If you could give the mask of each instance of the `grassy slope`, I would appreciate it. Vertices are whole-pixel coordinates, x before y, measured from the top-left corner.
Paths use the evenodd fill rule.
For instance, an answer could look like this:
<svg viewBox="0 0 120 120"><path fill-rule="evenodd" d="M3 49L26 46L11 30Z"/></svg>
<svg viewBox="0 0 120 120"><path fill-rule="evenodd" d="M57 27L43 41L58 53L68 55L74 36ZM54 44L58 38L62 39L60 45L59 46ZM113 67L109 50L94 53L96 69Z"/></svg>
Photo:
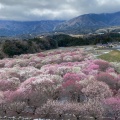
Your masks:
<svg viewBox="0 0 120 120"><path fill-rule="evenodd" d="M107 61L112 62L120 62L120 51L116 50L114 50L106 54L104 54L98 57L99 58L100 58Z"/></svg>

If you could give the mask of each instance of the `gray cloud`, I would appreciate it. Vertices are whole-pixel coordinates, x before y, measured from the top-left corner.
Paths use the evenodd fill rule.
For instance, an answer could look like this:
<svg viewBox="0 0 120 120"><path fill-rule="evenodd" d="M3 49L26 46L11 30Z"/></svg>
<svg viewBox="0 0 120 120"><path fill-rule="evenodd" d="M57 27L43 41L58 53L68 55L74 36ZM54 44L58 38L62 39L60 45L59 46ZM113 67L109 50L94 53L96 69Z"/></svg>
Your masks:
<svg viewBox="0 0 120 120"><path fill-rule="evenodd" d="M0 0L0 19L13 20L45 20L61 19L65 19L67 20L80 15L82 14L91 13L101 13L106 12L104 13L111 12L115 12L120 10L119 5L120 7L120 0L113 0L115 1L109 0Z"/></svg>

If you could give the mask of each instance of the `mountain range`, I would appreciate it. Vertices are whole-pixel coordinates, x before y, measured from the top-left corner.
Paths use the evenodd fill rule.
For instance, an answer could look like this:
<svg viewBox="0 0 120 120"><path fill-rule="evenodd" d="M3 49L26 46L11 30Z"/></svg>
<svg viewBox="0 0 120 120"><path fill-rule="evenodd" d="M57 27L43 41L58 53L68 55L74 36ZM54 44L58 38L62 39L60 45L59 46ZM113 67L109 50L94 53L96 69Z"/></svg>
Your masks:
<svg viewBox="0 0 120 120"><path fill-rule="evenodd" d="M55 30L61 32L61 31L67 33L85 33L94 32L99 29L104 28L116 26L120 26L120 12L116 12L114 13L110 13L94 14L87 14L81 15L65 22L57 26L56 26Z"/></svg>
<svg viewBox="0 0 120 120"><path fill-rule="evenodd" d="M33 35L41 34L45 33L52 32L55 27L56 26L64 21L60 20L50 20L34 21L14 21L4 20L0 20L0 36L13 36L22 35L35 34Z"/></svg>
<svg viewBox="0 0 120 120"><path fill-rule="evenodd" d="M106 29L109 28L114 27L114 32L117 27L117 32L119 29L118 28L120 28L120 12L114 12L116 13L111 13L93 14L87 14L81 15L72 19L68 20L69 21L61 20L50 20L32 21L14 21L4 20L0 20L0 36L11 36L28 35L39 35L47 33L54 33L58 32L74 34L89 33L97 31L97 32L102 29L103 32L105 28Z"/></svg>

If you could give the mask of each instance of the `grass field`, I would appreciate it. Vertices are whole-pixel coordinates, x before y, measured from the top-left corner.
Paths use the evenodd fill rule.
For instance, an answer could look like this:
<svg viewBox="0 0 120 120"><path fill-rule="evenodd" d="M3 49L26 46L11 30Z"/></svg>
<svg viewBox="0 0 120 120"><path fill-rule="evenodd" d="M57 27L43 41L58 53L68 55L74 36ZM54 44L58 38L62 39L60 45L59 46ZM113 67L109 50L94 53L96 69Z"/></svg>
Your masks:
<svg viewBox="0 0 120 120"><path fill-rule="evenodd" d="M114 50L110 52L99 56L97 57L107 61L112 62L120 62L120 51L116 50Z"/></svg>

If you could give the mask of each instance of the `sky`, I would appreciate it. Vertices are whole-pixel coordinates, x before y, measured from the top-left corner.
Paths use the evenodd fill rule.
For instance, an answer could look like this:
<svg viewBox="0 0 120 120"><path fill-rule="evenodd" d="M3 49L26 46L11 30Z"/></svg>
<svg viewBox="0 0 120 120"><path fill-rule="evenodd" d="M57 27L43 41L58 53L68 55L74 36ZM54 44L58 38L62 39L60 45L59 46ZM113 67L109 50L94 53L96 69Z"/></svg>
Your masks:
<svg viewBox="0 0 120 120"><path fill-rule="evenodd" d="M68 20L80 15L84 14L93 13L110 13L120 11L120 0L0 0L0 20L9 20L26 21L30 21L49 20Z"/></svg>

